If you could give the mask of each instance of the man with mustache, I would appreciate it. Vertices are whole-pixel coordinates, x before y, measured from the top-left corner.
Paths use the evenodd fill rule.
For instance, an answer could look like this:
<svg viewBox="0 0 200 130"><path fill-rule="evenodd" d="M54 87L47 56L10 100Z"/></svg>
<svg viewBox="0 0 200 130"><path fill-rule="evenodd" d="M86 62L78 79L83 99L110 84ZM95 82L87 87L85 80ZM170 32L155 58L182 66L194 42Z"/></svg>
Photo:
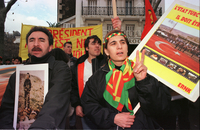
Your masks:
<svg viewBox="0 0 200 130"><path fill-rule="evenodd" d="M91 75L106 62L106 57L101 54L101 41L98 36L94 35L93 35L86 38L84 45L86 54L85 54L79 58L72 68L72 87L71 96L70 98L72 107L74 107L76 112L76 115L80 117L81 117L83 129L95 129L95 127L84 115L80 99L82 93L86 82Z"/></svg>
<svg viewBox="0 0 200 130"><path fill-rule="evenodd" d="M43 27L39 27L35 26L30 30L26 36L26 42L28 47L29 59L30 64L48 63L49 67L48 93L45 97L44 103L36 119L33 124L28 128L33 129L65 129L66 127L67 114L69 110L70 99L71 81L71 73L70 69L67 64L63 61L58 61L52 56L51 51L53 47L53 37L49 30ZM0 111L0 129L13 129L13 123L15 92L15 86L16 72L10 78L5 92L3 97L1 106ZM31 103L30 106L31 108Z"/></svg>
<svg viewBox="0 0 200 130"><path fill-rule="evenodd" d="M31 50L34 51L42 51L42 49L38 47L35 47Z"/></svg>

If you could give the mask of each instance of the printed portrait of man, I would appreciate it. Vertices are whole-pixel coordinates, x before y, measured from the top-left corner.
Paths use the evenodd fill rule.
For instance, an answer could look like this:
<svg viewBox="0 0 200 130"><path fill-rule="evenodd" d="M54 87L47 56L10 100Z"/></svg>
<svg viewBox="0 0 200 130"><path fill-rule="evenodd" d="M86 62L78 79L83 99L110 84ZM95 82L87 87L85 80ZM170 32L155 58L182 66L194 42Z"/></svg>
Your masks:
<svg viewBox="0 0 200 130"><path fill-rule="evenodd" d="M25 105L24 103L25 107L26 108L30 108L30 96L31 84L30 75L31 74L27 73L26 78L24 84L24 91Z"/></svg>

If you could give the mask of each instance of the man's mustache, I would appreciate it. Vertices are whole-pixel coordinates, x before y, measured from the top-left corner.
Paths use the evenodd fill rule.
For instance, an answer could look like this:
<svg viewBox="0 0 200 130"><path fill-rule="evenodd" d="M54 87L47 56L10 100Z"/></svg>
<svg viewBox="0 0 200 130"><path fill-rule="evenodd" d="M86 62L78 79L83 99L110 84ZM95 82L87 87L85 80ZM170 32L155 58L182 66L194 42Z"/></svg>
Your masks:
<svg viewBox="0 0 200 130"><path fill-rule="evenodd" d="M35 47L31 50L34 51L42 51L42 49L38 47Z"/></svg>

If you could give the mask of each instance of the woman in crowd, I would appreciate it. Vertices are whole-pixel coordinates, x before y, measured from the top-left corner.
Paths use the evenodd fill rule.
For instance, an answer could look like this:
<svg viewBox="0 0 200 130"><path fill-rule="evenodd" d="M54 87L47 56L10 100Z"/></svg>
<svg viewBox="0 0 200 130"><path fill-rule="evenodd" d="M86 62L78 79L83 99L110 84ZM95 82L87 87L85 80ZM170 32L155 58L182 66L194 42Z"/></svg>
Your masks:
<svg viewBox="0 0 200 130"><path fill-rule="evenodd" d="M129 42L126 36L122 31L118 30L113 30L106 35L104 42L104 51L108 58L108 62L96 72L90 78L86 84L81 99L83 105L83 109L86 116L94 123L100 128L107 129L155 129L161 127L153 120L153 116L161 115L168 111L171 98L170 94L165 86L159 82L153 77L147 74L147 68L144 64L145 50L143 50L141 56L141 61L139 55L139 51L137 51L136 56L136 61L135 63L131 60L128 59L128 46ZM141 106L136 114L132 111L138 103L139 101Z"/></svg>

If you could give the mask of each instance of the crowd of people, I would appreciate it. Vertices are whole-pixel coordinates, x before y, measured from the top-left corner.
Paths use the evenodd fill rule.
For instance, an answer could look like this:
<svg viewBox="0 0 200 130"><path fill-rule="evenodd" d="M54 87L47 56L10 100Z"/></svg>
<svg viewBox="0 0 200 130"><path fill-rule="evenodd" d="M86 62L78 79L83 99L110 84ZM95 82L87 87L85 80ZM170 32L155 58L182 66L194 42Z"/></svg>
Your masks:
<svg viewBox="0 0 200 130"><path fill-rule="evenodd" d="M26 62L27 61L22 61L22 58L18 56L11 58L13 59L6 58L5 61L1 55L0 58L0 65L7 65L20 64L25 64Z"/></svg>
<svg viewBox="0 0 200 130"><path fill-rule="evenodd" d="M165 32L164 32L160 29L159 29L154 33L157 35L165 39L169 42L172 43L172 44L174 47L176 49L183 52L184 53L185 53L191 57L192 57L196 56L199 60L200 58L200 45L196 42L186 39L182 38L183 37L173 35L168 32L169 33Z"/></svg>
<svg viewBox="0 0 200 130"><path fill-rule="evenodd" d="M145 57L145 49L141 53L137 49L136 56L136 61L134 62L128 58L128 50L129 42L125 33L121 29L121 22L118 16L112 19L113 28L118 28L109 32L108 32L103 41L98 36L94 35L87 37L84 44L85 50L86 53L77 59L72 54L72 42L65 42L63 50L58 48L53 49L53 37L49 30L45 28L35 26L29 31L26 37L26 41L28 49L29 57L27 64L49 63L48 90L44 103L40 112L32 112L38 116L31 117L27 117L27 111L25 107L21 113L24 118L19 120L22 122L32 119L35 121L30 123L29 129L66 129L67 121L67 117L69 120L70 129L76 129L76 116L81 117L82 129L86 130L99 129L165 129L166 122L161 122L162 118L168 119L169 115L173 109L169 88L160 82L154 77L147 73L148 68L144 65ZM5 92L2 101L0 109L0 129L13 129L13 122L15 95L15 86L16 72L10 78ZM133 110L139 102L140 104L140 108L135 114ZM101 51L101 47L102 43L104 52L102 55ZM169 129L177 129L173 126L168 126Z"/></svg>

